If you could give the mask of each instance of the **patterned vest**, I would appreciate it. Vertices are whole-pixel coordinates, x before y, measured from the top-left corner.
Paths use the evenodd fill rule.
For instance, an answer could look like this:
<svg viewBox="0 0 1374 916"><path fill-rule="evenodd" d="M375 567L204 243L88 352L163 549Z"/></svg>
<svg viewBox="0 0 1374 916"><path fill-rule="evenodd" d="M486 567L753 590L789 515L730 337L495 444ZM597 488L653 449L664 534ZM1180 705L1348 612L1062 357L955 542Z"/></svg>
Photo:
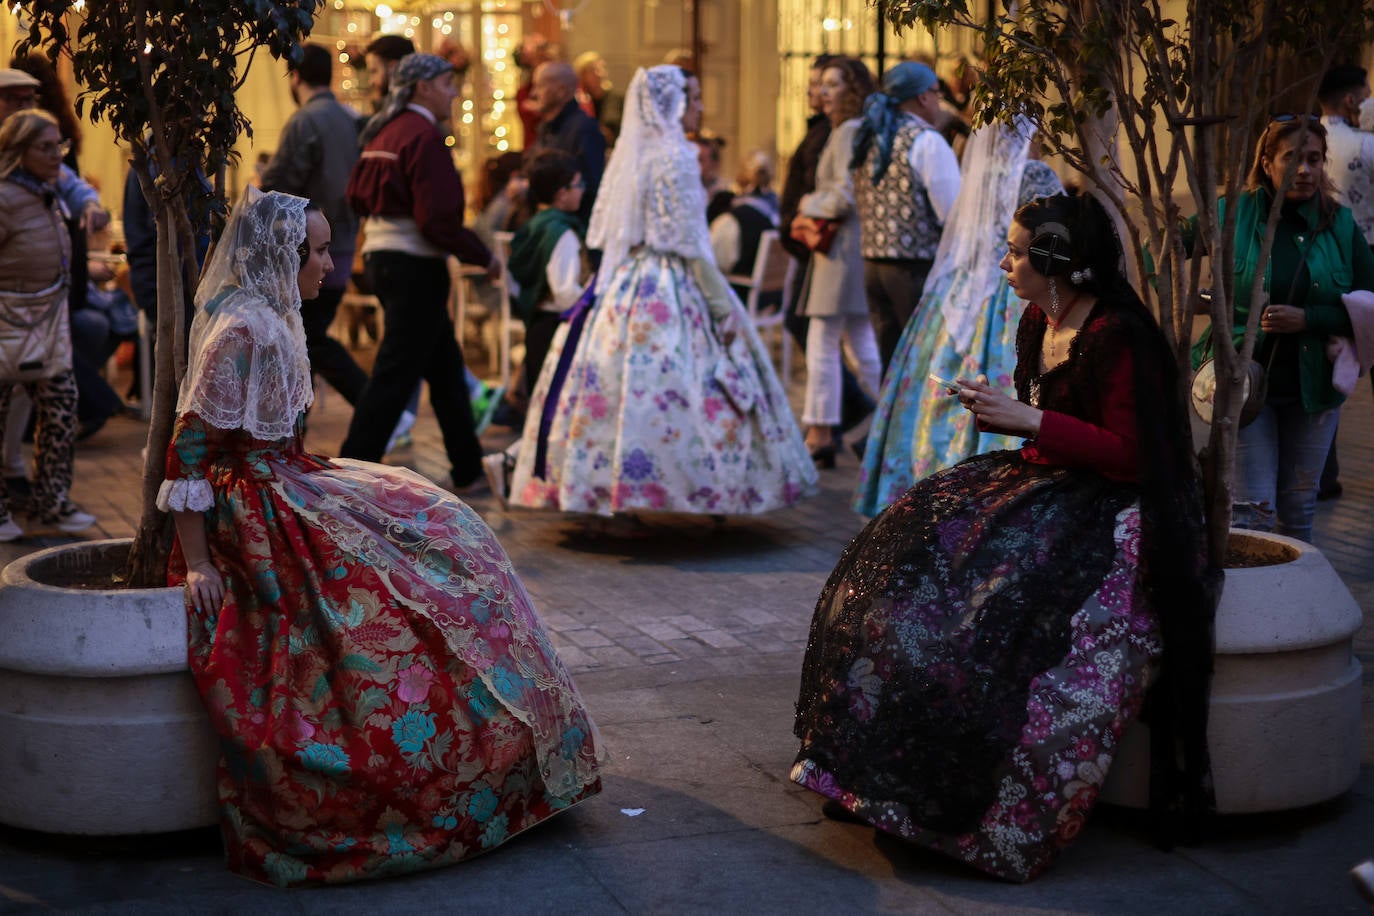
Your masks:
<svg viewBox="0 0 1374 916"><path fill-rule="evenodd" d="M856 203L860 222L862 256L867 259L933 260L943 227L931 207L923 179L912 171L909 160L910 151L918 132L931 130L910 113L902 113L900 125L894 138L890 165L876 186L872 180L872 164L877 154L876 146L870 149L863 166L854 173Z"/></svg>

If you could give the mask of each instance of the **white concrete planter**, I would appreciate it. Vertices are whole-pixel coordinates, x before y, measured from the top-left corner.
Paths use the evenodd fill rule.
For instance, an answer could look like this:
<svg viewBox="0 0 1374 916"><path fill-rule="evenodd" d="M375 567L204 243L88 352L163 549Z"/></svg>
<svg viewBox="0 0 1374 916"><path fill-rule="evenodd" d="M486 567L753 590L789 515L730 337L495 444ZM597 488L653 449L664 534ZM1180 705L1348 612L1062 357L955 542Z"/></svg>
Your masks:
<svg viewBox="0 0 1374 916"><path fill-rule="evenodd" d="M1361 666L1353 651L1353 638L1362 625L1362 610L1323 555L1310 544L1282 536L1232 529L1232 548L1271 560L1269 565L1226 569L1224 593L1217 611L1215 670L1210 708L1209 735L1218 811L1226 815L1290 809L1322 802L1346 792L1358 779L1361 762ZM1104 802L1144 808L1148 794L1148 728L1138 723L1129 728L1101 796Z"/></svg>
<svg viewBox="0 0 1374 916"><path fill-rule="evenodd" d="M0 575L0 822L23 828L63 834L133 834L182 830L218 822L215 785L218 744L187 668L187 627L181 590L172 588L126 589L102 587L124 563L132 541L126 539L75 543L41 551L12 562Z"/></svg>

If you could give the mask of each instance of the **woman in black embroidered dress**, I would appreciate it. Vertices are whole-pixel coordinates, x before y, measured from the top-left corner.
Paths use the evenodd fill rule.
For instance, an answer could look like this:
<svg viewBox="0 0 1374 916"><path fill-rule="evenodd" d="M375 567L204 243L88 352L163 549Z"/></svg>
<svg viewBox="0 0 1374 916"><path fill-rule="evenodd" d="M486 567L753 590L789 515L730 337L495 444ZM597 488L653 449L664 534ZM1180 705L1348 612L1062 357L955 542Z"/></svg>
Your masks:
<svg viewBox="0 0 1374 916"><path fill-rule="evenodd" d="M921 481L867 526L846 551L820 596L803 670L795 730L802 743L791 779L827 797L827 814L858 819L1012 881L1029 880L1049 865L1082 828L1128 723L1143 709L1152 733L1151 805L1162 841L1194 829L1211 802L1205 735L1216 573L1205 558L1200 495L1179 391L1176 360L1155 323L1121 273L1121 246L1104 211L1093 198L1060 195L1031 202L1016 213L1002 266L1027 306L1018 329L1015 400L979 380L958 379L958 395L984 430L1027 437L1022 449L980 455Z"/></svg>

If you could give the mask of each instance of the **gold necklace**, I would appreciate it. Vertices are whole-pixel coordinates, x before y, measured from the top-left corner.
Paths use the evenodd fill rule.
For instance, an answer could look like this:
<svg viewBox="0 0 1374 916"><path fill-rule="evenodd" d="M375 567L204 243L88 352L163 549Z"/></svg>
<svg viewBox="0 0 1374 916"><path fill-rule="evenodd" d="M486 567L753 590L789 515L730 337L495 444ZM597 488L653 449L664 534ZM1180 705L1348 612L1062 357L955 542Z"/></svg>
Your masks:
<svg viewBox="0 0 1374 916"><path fill-rule="evenodd" d="M1047 323L1046 341L1047 355L1045 361L1047 366L1059 365L1060 357L1058 352L1059 330L1065 324L1082 297L1076 295L1073 300L1063 306L1056 315L1051 315L1047 312L1049 319ZM1071 342L1077 331L1072 331L1068 336Z"/></svg>

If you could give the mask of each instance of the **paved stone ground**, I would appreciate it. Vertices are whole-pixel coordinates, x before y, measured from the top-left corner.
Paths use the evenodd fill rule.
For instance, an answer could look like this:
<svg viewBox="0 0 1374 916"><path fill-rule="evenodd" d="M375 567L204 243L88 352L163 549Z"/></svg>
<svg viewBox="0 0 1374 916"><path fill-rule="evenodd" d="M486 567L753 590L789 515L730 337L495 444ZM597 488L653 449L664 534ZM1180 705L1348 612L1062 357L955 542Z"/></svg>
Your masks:
<svg viewBox="0 0 1374 916"><path fill-rule="evenodd" d="M715 522L683 516L609 522L499 508L491 497L472 498L514 558L603 732L608 753L604 794L481 859L428 874L349 887L285 893L253 885L224 871L214 829L162 837L73 840L0 828L0 914L49 912L120 913L320 913L362 910L393 911L693 913L697 912L1144 913L1358 913L1364 910L1345 873L1356 862L1374 854L1374 716L1365 705L1362 778L1351 793L1323 806L1279 815L1223 819L1208 845L1164 854L1149 845L1137 814L1104 808L1055 869L1029 886L1006 885L862 828L824 820L816 797L785 779L797 745L789 730L800 662L815 596L842 549L864 521L847 509L857 463L845 454L838 469L824 474L821 495L797 508L758 519ZM1316 539L1368 613L1374 606L1374 400L1364 386L1346 409L1341 432L1345 496L1320 508ZM135 526L142 424L120 418L79 448L75 498L100 518L100 534L127 537ZM447 471L431 416L422 416L414 446L392 457L440 480ZM333 454L348 419L347 405L329 393L312 420L309 446ZM1367 623L1356 646L1365 666L1365 700L1374 700L1374 627ZM0 547L0 561L69 539L42 535ZM502 446L511 434L499 429L485 438L488 447Z"/></svg>

